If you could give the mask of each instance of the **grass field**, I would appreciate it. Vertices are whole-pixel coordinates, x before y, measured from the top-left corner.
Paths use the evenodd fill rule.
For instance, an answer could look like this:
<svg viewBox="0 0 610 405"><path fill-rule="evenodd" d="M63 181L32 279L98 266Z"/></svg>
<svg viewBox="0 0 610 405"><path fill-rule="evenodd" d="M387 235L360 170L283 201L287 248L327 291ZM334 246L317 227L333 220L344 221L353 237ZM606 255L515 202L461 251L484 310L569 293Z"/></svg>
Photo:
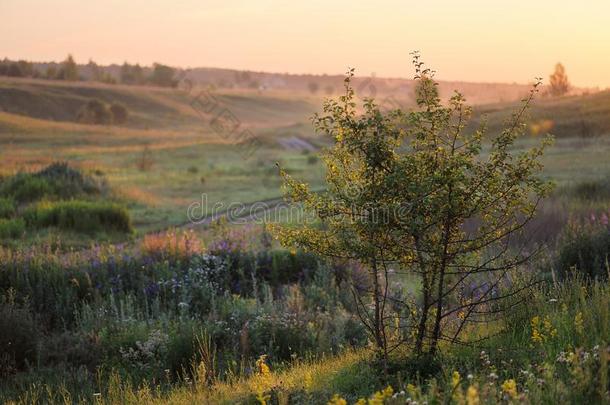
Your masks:
<svg viewBox="0 0 610 405"><path fill-rule="evenodd" d="M440 343L439 358L420 360L404 347L392 354L387 370L378 364L352 292L370 287L370 274L363 264L323 258L315 254L279 246L265 227L253 224L235 227L220 221L189 229L171 229L188 222L187 209L206 200L209 210L195 211L202 218L215 204L248 203L278 198L282 191L276 162L313 189L324 188L325 171L318 153L332 141L314 133L309 119L320 107L321 99L305 93L233 91L195 93L147 87L7 79L0 80L0 268L0 400L9 403L62 403L359 404L450 403L461 404L590 402L607 400L609 348L608 233L610 190L610 92L536 101L527 122L527 134L516 143L514 153L538 144L547 131L557 136L543 157L544 175L559 185L542 207L525 236L544 243L543 253L521 270L538 274L541 283L529 291L526 304L468 327L464 333L471 341L488 334L492 337L473 347ZM76 118L83 105L95 97L107 104L122 103L130 113L126 123L119 125L80 124ZM420 302L420 284L414 273L385 276L395 297ZM492 137L517 104L477 105L474 124L480 123L484 114ZM249 129L257 143L244 142L234 134ZM405 307L397 307L395 321L398 326ZM228 121L213 120L222 112Z"/></svg>
<svg viewBox="0 0 610 405"><path fill-rule="evenodd" d="M254 91L237 94L229 92L216 95L219 102L239 120L239 130L250 129L261 143L252 155L245 159L235 137L220 134L210 124L214 114L201 114L191 104L194 92L131 86L2 79L0 85L0 151L2 162L0 172L5 174L38 169L54 161L63 160L86 170L103 173L120 198L128 202L136 228L140 231L149 231L187 222L186 211L190 204L201 200L202 193L206 193L209 204L238 202L246 203L278 197L280 180L274 162L280 162L291 172L315 186L320 185L324 174L320 163L311 161L303 148L288 149L277 140L299 138L316 148L328 141L314 135L308 121L321 100L307 95L263 94ZM549 119L553 124L549 132L558 134L558 140L545 157L545 173L561 184L606 178L610 172L610 164L607 156L610 151L610 138L605 136L610 129L610 92L559 100L539 100L532 110L531 123ZM90 98L123 103L129 109L130 117L125 126L103 126L74 123L79 108ZM483 106L476 110L487 115L491 134L508 115L512 105ZM522 141L524 147L537 141L533 136ZM137 168L143 156L151 167Z"/></svg>

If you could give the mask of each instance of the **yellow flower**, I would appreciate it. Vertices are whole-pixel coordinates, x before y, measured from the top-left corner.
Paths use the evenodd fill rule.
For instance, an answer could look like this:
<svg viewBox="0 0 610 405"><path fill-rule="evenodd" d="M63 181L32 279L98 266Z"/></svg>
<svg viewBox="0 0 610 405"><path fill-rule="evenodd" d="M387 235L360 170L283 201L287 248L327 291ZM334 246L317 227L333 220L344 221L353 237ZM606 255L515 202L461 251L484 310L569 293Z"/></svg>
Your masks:
<svg viewBox="0 0 610 405"><path fill-rule="evenodd" d="M467 405L479 405L479 396L478 391L476 387L471 385L467 390L466 397L466 401Z"/></svg>
<svg viewBox="0 0 610 405"><path fill-rule="evenodd" d="M394 392L392 387L388 385L382 392L384 398L391 398Z"/></svg>
<svg viewBox="0 0 610 405"><path fill-rule="evenodd" d="M458 371L454 371L452 375L452 388L454 389L459 385L461 377Z"/></svg>
<svg viewBox="0 0 610 405"><path fill-rule="evenodd" d="M531 320L531 324L532 332L531 340L536 343L539 343L543 342L544 338L540 331L540 319L538 316L534 316Z"/></svg>
<svg viewBox="0 0 610 405"><path fill-rule="evenodd" d="M257 359L256 364L256 366L257 370L260 375L266 376L270 374L270 369L268 365L267 365L265 361L267 356L266 355L262 355Z"/></svg>
<svg viewBox="0 0 610 405"><path fill-rule="evenodd" d="M504 393L508 395L511 398L515 398L517 395L517 388L516 383L514 379L505 380L501 387Z"/></svg>
<svg viewBox="0 0 610 405"><path fill-rule="evenodd" d="M336 393L328 403L328 405L347 405L347 401L341 397L337 394Z"/></svg>
<svg viewBox="0 0 610 405"><path fill-rule="evenodd" d="M544 318L544 327L546 331L550 337L554 337L557 335L557 331L553 326L548 316Z"/></svg>
<svg viewBox="0 0 610 405"><path fill-rule="evenodd" d="M310 392L313 385L313 381L312 374L310 371L307 371L304 377L303 382L304 388L306 392Z"/></svg>
<svg viewBox="0 0 610 405"><path fill-rule="evenodd" d="M387 386L384 390L376 392L369 400L368 403L370 405L383 405L386 399L388 399L392 397L394 391L393 390L391 386Z"/></svg>

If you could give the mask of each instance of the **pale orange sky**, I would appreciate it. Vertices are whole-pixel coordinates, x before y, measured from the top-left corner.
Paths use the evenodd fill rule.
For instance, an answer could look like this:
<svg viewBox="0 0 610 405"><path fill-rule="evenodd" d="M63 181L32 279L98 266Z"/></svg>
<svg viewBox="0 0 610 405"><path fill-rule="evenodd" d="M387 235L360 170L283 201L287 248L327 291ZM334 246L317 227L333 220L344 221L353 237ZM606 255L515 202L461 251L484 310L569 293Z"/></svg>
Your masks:
<svg viewBox="0 0 610 405"><path fill-rule="evenodd" d="M428 64L438 71L438 79L495 82L530 82L536 75L546 79L557 61L564 63L571 82L578 86L610 86L610 1L494 0L399 1L395 0L363 1L310 1L181 0L0 0L0 57L21 58L40 61L59 60L71 52L79 63L86 63L90 57L99 63L139 62L147 65L156 61L176 66L201 66L297 73L343 73L347 66L355 67L360 75L375 73L379 76L412 77L409 51L419 50Z"/></svg>

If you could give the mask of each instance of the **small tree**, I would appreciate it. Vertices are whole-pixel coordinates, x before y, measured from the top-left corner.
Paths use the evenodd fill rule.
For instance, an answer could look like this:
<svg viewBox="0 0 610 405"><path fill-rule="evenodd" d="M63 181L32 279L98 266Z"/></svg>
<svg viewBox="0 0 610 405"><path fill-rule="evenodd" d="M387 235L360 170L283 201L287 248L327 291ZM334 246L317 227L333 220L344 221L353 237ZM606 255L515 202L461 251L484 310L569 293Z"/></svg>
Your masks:
<svg viewBox="0 0 610 405"><path fill-rule="evenodd" d="M552 96L557 97L565 95L568 91L570 86L567 75L566 75L564 66L560 63L557 63L555 67L554 73L550 75L549 80L550 87L549 91Z"/></svg>
<svg viewBox="0 0 610 405"><path fill-rule="evenodd" d="M57 79L64 80L75 81L79 79L78 68L71 54L66 59L62 64L57 74Z"/></svg>
<svg viewBox="0 0 610 405"><path fill-rule="evenodd" d="M534 253L513 248L512 242L533 216L539 200L548 193L551 185L538 177L543 146L518 154L511 153L514 142L525 129L522 120L536 90L536 85L520 110L515 113L503 132L490 140L490 152L482 154L483 130L465 131L471 111L457 92L447 107L442 106L430 78L416 54L414 58L416 77L422 87L417 110L407 113L398 109L385 113L370 99L364 101L364 113L358 115L351 80L354 72L349 70L345 83L345 94L338 99L325 102L322 115L313 117L316 130L332 137L334 144L325 154L327 191L321 194L311 192L307 185L299 182L282 170L286 198L301 204L317 221L299 226L275 227L276 234L284 244L303 248L328 257L359 261L368 269L371 280L369 290L352 288L361 320L371 336L384 363L394 348L407 344L419 355L436 353L439 341L460 342L465 327L518 302L517 297L531 284L526 276L517 281L509 276ZM419 278L420 293L416 298L401 297L391 290L391 275L407 272Z"/></svg>
<svg viewBox="0 0 610 405"><path fill-rule="evenodd" d="M177 85L177 81L174 77L175 73L175 69L171 67L157 63L154 63L153 71L150 78L150 82L155 85L163 87L174 87Z"/></svg>
<svg viewBox="0 0 610 405"><path fill-rule="evenodd" d="M113 117L111 112L105 103L97 99L90 99L80 110L77 116L77 120L82 123L104 125L112 123Z"/></svg>
<svg viewBox="0 0 610 405"><path fill-rule="evenodd" d="M121 66L120 75L120 79L121 83L128 84L142 84L145 82L144 71L139 64L131 65L126 62Z"/></svg>

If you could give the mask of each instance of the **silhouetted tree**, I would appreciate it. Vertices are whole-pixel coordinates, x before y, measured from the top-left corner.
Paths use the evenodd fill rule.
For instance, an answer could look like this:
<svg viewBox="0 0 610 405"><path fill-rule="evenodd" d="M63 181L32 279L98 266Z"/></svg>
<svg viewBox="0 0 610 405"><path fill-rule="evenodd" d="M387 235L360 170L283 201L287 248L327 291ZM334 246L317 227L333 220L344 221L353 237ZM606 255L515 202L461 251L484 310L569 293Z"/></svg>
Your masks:
<svg viewBox="0 0 610 405"><path fill-rule="evenodd" d="M62 64L59 70L57 75L57 79L64 80L75 81L79 79L78 68L71 54L66 59Z"/></svg>
<svg viewBox="0 0 610 405"><path fill-rule="evenodd" d="M139 64L131 65L126 62L121 67L120 75L120 79L121 83L128 84L144 84L145 80L144 76L144 72L142 68Z"/></svg>
<svg viewBox="0 0 610 405"><path fill-rule="evenodd" d="M555 67L555 71L549 78L550 89L549 90L551 95L556 97L564 95L568 92L570 86L567 75L566 75L564 66L560 63L557 63Z"/></svg>
<svg viewBox="0 0 610 405"><path fill-rule="evenodd" d="M169 66L163 65L156 62L153 67L153 71L150 77L150 82L155 85L165 87L175 87L177 84L177 80L174 79L175 69Z"/></svg>

